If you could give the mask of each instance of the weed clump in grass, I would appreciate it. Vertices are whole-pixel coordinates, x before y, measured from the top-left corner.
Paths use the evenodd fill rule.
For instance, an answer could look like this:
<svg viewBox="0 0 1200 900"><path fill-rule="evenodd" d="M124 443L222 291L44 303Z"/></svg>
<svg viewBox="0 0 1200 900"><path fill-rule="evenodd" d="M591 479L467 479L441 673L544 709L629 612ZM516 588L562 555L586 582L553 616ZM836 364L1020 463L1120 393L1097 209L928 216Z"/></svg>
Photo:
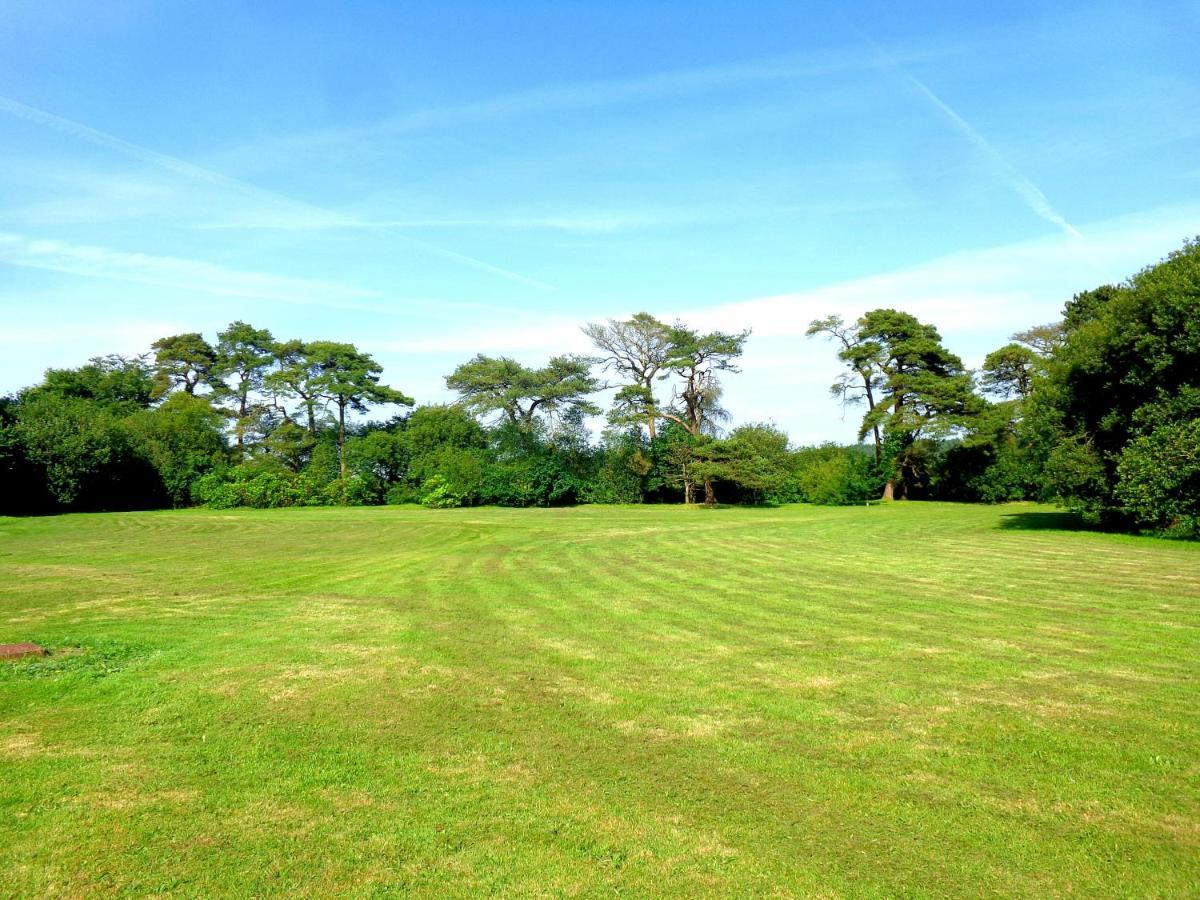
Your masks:
<svg viewBox="0 0 1200 900"><path fill-rule="evenodd" d="M102 678L125 669L130 663L150 653L150 648L141 645L103 639L81 640L60 638L56 640L38 642L46 651L44 655L28 656L12 660L0 666L0 679L30 678L35 679L71 676L92 679Z"/></svg>

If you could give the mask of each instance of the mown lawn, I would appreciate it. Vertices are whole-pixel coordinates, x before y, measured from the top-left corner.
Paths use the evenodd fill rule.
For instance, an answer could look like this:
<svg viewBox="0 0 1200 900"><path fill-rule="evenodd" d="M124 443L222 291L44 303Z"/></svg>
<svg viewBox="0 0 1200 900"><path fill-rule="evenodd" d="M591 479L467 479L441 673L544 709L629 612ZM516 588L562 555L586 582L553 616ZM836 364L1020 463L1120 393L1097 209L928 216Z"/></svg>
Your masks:
<svg viewBox="0 0 1200 900"><path fill-rule="evenodd" d="M1200 894L1200 545L1054 529L1064 521L1046 508L899 504L890 507L685 510L674 507L431 511L401 508L115 514L0 521L0 642L35 640L63 651L38 663L0 663L0 895L192 894L197 895L573 894L1179 896Z"/></svg>

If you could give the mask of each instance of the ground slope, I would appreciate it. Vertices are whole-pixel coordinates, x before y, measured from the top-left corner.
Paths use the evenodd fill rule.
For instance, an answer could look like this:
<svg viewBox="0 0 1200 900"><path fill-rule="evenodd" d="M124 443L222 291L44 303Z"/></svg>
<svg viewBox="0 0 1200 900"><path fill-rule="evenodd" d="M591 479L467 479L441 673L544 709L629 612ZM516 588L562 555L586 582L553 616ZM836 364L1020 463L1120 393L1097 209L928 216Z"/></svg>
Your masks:
<svg viewBox="0 0 1200 900"><path fill-rule="evenodd" d="M915 895L964 894L1186 895L1200 892L1200 546L1055 529L1065 521L1044 508L900 504L888 507L685 510L671 507L429 511L397 508L119 514L0 521L0 642L35 639L64 651L46 660L0 667L0 894L164 893L261 895L538 893Z"/></svg>

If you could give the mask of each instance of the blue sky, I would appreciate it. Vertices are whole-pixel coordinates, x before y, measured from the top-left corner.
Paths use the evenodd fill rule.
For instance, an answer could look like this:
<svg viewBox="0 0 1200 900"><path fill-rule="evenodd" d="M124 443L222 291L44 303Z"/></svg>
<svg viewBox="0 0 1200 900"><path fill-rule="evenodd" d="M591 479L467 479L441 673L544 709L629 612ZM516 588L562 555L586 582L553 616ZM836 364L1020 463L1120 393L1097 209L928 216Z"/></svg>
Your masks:
<svg viewBox="0 0 1200 900"><path fill-rule="evenodd" d="M1127 276L1200 232L1200 6L1193 3L828 4L770 3L259 3L7 2L0 26L0 392L35 382L47 365L73 365L106 351L138 352L163 333L215 330L239 317L286 337L346 339L377 355L390 382L426 403L446 399L442 376L477 351L539 361L554 353L586 350L578 325L643 309L705 327L754 328L742 374L728 378L726 399L737 421L773 420L800 441L852 438L855 421L826 396L838 366L831 347L802 337L807 321L834 311L850 318L876 305L905 308L940 327L950 346L974 366L1014 330L1053 319L1073 292Z"/></svg>

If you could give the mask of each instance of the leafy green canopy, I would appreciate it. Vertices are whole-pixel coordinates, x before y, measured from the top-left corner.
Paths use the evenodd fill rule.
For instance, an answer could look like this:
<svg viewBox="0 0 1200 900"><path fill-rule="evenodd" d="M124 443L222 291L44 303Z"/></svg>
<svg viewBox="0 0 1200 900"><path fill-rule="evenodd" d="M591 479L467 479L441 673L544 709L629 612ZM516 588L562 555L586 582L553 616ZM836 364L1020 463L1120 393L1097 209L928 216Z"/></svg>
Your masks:
<svg viewBox="0 0 1200 900"><path fill-rule="evenodd" d="M892 464L888 492L903 496L923 479L916 446L923 439L945 438L966 428L983 405L974 391L973 379L957 356L944 347L938 330L907 313L889 309L878 309L865 314L858 322L859 345L855 349L855 364L869 368L878 387L879 402L865 413L859 432L859 440L878 426L883 433L885 458Z"/></svg>
<svg viewBox="0 0 1200 900"><path fill-rule="evenodd" d="M1068 503L1105 522L1174 529L1182 533L1200 533L1200 491L1195 487L1200 471L1195 423L1200 417L1200 242L1190 241L1159 264L1147 268L1122 285L1108 286L1078 295L1065 307L1065 341L1054 352L1046 378L1035 387L1034 427L1046 450L1048 480L1054 491Z"/></svg>
<svg viewBox="0 0 1200 900"><path fill-rule="evenodd" d="M540 417L549 419L574 413L595 414L600 411L587 397L598 389L598 380L590 374L592 359L571 355L555 356L542 368L530 368L508 357L492 357L481 354L459 366L445 379L448 388L456 392L463 407L476 415L497 414L522 430L532 430Z"/></svg>
<svg viewBox="0 0 1200 900"><path fill-rule="evenodd" d="M160 397L177 387L193 395L199 387L210 382L213 377L213 371L217 364L217 352L200 333L192 332L160 338L151 345L155 355L155 394Z"/></svg>

